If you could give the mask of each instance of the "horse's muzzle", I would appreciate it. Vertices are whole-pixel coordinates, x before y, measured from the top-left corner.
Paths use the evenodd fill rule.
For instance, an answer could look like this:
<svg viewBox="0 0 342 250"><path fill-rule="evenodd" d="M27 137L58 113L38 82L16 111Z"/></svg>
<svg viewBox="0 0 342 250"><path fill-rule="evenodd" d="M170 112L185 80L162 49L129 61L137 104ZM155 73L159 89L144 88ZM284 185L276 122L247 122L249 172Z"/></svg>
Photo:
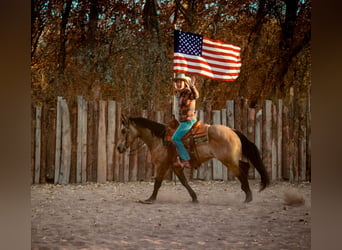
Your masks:
<svg viewBox="0 0 342 250"><path fill-rule="evenodd" d="M119 144L117 147L117 149L119 152L120 153L124 153L127 149L127 147L123 144Z"/></svg>

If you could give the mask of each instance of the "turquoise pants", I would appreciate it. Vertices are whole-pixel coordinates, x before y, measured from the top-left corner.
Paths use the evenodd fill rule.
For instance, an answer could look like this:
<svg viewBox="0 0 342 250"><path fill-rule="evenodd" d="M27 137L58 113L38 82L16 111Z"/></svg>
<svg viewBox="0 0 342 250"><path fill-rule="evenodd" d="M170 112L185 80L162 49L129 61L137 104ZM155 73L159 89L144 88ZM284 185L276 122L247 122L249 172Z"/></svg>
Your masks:
<svg viewBox="0 0 342 250"><path fill-rule="evenodd" d="M182 142L182 139L185 134L190 130L194 123L196 123L197 119L189 121L181 122L180 123L180 124L175 132L172 137L172 140L181 159L181 161L185 161L190 160L190 157L187 151Z"/></svg>

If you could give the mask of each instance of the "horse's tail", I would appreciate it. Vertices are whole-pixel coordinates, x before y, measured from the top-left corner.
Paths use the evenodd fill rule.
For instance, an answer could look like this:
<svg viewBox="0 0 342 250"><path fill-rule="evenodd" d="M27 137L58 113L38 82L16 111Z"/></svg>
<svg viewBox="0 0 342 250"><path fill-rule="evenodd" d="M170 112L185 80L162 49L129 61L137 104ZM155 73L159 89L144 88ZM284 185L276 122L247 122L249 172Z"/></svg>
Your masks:
<svg viewBox="0 0 342 250"><path fill-rule="evenodd" d="M240 131L234 130L235 133L239 136L242 146L242 154L250 160L259 173L261 177L261 184L260 191L261 191L267 187L270 183L269 177L266 169L261 158L259 151L255 144L252 142L242 133Z"/></svg>

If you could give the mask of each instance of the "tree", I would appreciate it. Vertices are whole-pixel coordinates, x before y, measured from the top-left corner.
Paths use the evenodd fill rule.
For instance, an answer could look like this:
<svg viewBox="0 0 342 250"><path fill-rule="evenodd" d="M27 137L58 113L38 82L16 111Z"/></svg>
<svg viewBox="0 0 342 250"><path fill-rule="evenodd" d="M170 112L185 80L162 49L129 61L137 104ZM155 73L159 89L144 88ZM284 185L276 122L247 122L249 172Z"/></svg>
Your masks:
<svg viewBox="0 0 342 250"><path fill-rule="evenodd" d="M309 88L310 76L311 0L214 0L185 0L163 1L150 0L140 1L127 0L123 1L83 0L34 0L32 4L31 43L33 100L53 98L58 94L69 96L81 95L91 99L110 98L122 102L124 108L131 109L137 106L154 110L169 110L171 98L171 87L173 48L173 30L176 23L182 30L197 33L241 47L242 67L239 79L229 83L198 77L198 83L201 88L201 99L199 104L205 101L212 103L213 108L223 108L226 100L242 96L250 99L251 106L260 105L265 98L276 98L286 96L290 88L296 84L303 93Z"/></svg>

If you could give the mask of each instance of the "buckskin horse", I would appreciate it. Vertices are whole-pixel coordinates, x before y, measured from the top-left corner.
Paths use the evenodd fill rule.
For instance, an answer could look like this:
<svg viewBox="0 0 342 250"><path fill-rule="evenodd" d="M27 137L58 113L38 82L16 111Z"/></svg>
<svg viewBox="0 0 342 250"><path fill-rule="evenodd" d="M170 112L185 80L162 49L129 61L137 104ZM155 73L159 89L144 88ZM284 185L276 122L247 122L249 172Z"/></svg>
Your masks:
<svg viewBox="0 0 342 250"><path fill-rule="evenodd" d="M193 143L192 147L195 148L196 154L189 154L197 160L190 162L192 168L198 168L200 164L213 158L218 159L237 177L241 184L241 188L245 193L245 202L252 202L252 193L249 186L248 177L249 163L241 161L241 157L244 156L250 161L259 173L261 178L260 191L266 188L270 183L267 171L261 159L260 154L255 144L240 132L223 125L214 125L202 124L205 128L207 132L207 139L197 143ZM153 203L156 199L158 191L161 185L167 170L172 169L182 184L187 190L192 198L192 202L198 202L196 194L190 186L183 172L183 169L174 165L177 155L175 147L172 143L166 143L166 136L169 130L175 129L178 125L178 121L174 119L168 124L163 124L141 117L132 117L128 118L124 115L120 118L123 126L121 130L122 138L118 144L117 148L120 153L124 153L136 138L140 138L145 143L149 149L151 154L151 160L157 170L154 185L153 194L146 200L140 202L145 203Z"/></svg>

